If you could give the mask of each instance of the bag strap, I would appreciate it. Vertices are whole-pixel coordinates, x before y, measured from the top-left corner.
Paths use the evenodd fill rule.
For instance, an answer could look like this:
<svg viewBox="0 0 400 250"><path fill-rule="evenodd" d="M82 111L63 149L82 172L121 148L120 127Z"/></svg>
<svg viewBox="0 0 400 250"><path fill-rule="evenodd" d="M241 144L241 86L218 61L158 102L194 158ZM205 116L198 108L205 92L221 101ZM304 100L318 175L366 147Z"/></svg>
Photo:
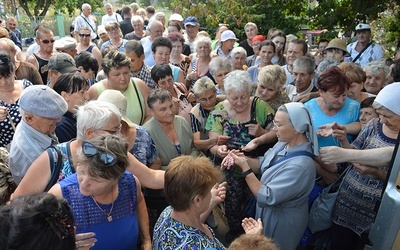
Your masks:
<svg viewBox="0 0 400 250"><path fill-rule="evenodd" d="M360 51L358 55L352 60L352 62L356 62L362 54L372 43L372 41L370 42L364 47L362 51Z"/></svg>
<svg viewBox="0 0 400 250"><path fill-rule="evenodd" d="M138 100L141 112L141 117L139 126L140 125L142 125L144 121L144 114L146 111L145 109L144 111L141 101L141 97L140 99L139 93L137 88L136 83L134 79L132 79L132 83L135 90L136 95Z"/></svg>
<svg viewBox="0 0 400 250"><path fill-rule="evenodd" d="M55 146L51 145L46 150L48 154L50 161L51 178L44 191L47 192L53 185L57 183L57 182L62 165L63 165L62 154L59 148ZM55 150L57 154L57 159L56 162L53 156L52 150Z"/></svg>
<svg viewBox="0 0 400 250"><path fill-rule="evenodd" d="M285 160L298 156L307 156L313 159L314 159L314 155L311 153L307 151L303 150L304 151L300 151L294 152L285 156L281 158L269 165L269 167L271 167Z"/></svg>
<svg viewBox="0 0 400 250"><path fill-rule="evenodd" d="M256 116L256 106L257 100L260 98L256 96L254 96L252 102L250 114L251 116L250 121L256 123L257 123Z"/></svg>
<svg viewBox="0 0 400 250"><path fill-rule="evenodd" d="M81 17L90 27L95 34L96 32L91 25L86 19L87 18L84 18L81 14Z"/></svg>

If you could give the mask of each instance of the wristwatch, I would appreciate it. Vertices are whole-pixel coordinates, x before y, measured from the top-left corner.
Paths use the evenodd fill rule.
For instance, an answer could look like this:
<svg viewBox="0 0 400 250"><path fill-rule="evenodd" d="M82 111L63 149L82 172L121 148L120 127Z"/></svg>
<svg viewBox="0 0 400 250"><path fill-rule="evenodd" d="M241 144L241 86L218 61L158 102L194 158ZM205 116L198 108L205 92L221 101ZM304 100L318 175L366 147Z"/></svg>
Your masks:
<svg viewBox="0 0 400 250"><path fill-rule="evenodd" d="M242 177L245 177L250 174L254 172L252 170L250 167L248 170L242 173Z"/></svg>

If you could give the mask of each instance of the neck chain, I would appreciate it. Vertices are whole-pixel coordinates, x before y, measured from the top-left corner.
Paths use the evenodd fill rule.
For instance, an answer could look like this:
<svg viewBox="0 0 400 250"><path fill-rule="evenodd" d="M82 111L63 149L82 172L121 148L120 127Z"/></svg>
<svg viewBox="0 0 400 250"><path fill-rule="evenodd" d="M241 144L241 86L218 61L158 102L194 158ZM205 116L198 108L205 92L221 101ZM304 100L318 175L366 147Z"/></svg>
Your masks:
<svg viewBox="0 0 400 250"><path fill-rule="evenodd" d="M110 211L108 212L110 213L106 213L100 206L96 200L95 200L93 196L91 196L91 197L96 205L107 217L108 222L111 222L113 219L111 215L111 214L113 210L114 205L113 192L112 193L112 199L113 199Z"/></svg>

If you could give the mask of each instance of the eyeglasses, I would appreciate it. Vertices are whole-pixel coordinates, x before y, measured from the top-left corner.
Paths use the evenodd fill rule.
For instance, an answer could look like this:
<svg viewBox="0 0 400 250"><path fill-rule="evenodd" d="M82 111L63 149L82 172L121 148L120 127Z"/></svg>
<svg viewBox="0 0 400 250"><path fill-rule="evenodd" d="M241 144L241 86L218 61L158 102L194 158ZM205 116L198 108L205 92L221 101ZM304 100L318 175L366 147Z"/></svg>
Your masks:
<svg viewBox="0 0 400 250"><path fill-rule="evenodd" d="M90 34L79 34L80 37L89 37L92 35Z"/></svg>
<svg viewBox="0 0 400 250"><path fill-rule="evenodd" d="M44 39L46 40L40 40L45 44L54 43L55 41L55 39L50 40Z"/></svg>
<svg viewBox="0 0 400 250"><path fill-rule="evenodd" d="M85 141L83 141L82 144L82 151L85 156L91 158L97 155L98 155L101 163L108 167L111 167L116 164L117 160L116 156L114 154L107 152L102 152L95 147L92 143Z"/></svg>

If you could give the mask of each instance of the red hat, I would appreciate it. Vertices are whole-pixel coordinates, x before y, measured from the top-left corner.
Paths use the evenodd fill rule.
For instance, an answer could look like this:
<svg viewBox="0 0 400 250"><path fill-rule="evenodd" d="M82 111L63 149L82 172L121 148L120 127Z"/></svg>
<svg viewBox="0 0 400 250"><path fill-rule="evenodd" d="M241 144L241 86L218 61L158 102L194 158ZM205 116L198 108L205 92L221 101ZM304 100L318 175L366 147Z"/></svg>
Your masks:
<svg viewBox="0 0 400 250"><path fill-rule="evenodd" d="M252 38L252 43L256 42L257 41L263 42L262 41L266 40L264 36L262 35L257 35Z"/></svg>

